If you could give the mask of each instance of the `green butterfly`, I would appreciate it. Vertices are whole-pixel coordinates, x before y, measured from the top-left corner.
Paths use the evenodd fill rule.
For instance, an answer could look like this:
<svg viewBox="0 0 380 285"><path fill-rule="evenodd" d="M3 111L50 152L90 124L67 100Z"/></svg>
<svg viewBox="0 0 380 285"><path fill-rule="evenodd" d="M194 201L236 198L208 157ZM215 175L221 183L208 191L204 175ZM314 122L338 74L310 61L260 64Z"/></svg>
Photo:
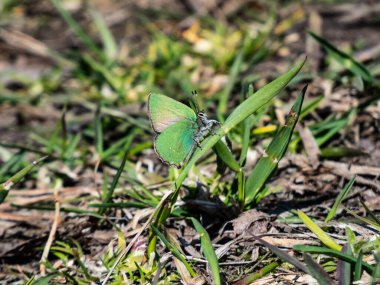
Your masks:
<svg viewBox="0 0 380 285"><path fill-rule="evenodd" d="M200 142L207 136L213 132L215 128L219 126L219 122L215 120L208 120L206 114L201 111L196 113L189 107L167 96L153 93L148 96L148 112L152 127L156 135L154 142L154 148L161 161L172 166L179 168L185 160L189 159L197 146L200 146Z"/></svg>

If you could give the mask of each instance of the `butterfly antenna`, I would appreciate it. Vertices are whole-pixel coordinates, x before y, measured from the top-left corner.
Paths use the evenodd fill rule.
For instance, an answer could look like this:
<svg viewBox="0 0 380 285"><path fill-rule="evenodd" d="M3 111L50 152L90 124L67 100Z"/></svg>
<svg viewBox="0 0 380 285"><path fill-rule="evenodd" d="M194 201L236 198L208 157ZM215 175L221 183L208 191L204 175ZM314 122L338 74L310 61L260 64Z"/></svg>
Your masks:
<svg viewBox="0 0 380 285"><path fill-rule="evenodd" d="M197 113L199 112L198 97L197 91L195 90L194 90L190 93L192 93L193 97L194 100L193 100L195 108Z"/></svg>

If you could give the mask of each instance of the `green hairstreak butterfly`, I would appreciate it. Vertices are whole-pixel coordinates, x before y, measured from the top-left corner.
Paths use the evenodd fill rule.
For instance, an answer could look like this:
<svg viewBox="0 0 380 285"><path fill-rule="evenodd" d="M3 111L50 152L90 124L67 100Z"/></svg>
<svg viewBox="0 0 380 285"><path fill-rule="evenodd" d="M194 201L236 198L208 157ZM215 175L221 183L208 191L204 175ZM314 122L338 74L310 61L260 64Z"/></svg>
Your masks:
<svg viewBox="0 0 380 285"><path fill-rule="evenodd" d="M148 96L148 112L152 127L156 135L154 141L154 148L161 161L165 163L176 167L180 167L184 161L190 158L193 152L203 139L210 134L219 126L219 122L215 120L209 120L204 112L195 111L189 107L167 96L153 93Z"/></svg>

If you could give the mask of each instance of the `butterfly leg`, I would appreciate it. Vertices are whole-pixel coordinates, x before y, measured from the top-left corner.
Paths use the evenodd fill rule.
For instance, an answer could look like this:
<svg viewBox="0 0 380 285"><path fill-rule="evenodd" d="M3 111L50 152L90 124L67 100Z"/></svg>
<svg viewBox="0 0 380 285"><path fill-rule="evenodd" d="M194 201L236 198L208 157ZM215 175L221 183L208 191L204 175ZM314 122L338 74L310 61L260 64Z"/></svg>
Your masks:
<svg viewBox="0 0 380 285"><path fill-rule="evenodd" d="M201 138L197 136L194 137L194 142L196 146L198 146L201 150L202 148L200 142L201 142Z"/></svg>
<svg viewBox="0 0 380 285"><path fill-rule="evenodd" d="M191 148L189 152L184 161L188 162L193 154L195 150L196 144L197 143L194 143Z"/></svg>
<svg viewBox="0 0 380 285"><path fill-rule="evenodd" d="M218 121L214 120L210 120L210 134L213 135L217 135L216 130L220 128L220 123Z"/></svg>

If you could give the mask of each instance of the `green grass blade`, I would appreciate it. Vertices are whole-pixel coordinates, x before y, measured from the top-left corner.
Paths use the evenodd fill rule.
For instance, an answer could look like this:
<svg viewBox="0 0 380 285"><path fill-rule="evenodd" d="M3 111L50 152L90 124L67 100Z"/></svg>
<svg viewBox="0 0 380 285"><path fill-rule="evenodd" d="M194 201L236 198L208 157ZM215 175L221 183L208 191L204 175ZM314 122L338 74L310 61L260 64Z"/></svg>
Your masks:
<svg viewBox="0 0 380 285"><path fill-rule="evenodd" d="M196 273L191 266L187 261L184 255L173 245L169 242L166 238L156 227L152 226L152 229L155 233L165 245L173 255L183 263L191 275L193 277L197 275Z"/></svg>
<svg viewBox="0 0 380 285"><path fill-rule="evenodd" d="M257 114L258 115L251 115L249 116L243 121L242 126L242 148L239 160L240 167L241 165L242 167L245 162L249 147L251 130L253 127L256 122L257 124L258 118L261 116ZM247 98L251 97L254 93L254 89L252 84L250 84L247 89L249 89L247 91L243 90L244 94L246 92L245 98ZM259 111L258 113L264 113ZM246 89L244 86L243 89Z"/></svg>
<svg viewBox="0 0 380 285"><path fill-rule="evenodd" d="M115 58L117 54L117 44L110 30L107 26L101 13L94 8L92 7L90 10L91 15L98 30L100 34L103 44L104 48L104 52L107 57L108 62L109 61L115 59Z"/></svg>
<svg viewBox="0 0 380 285"><path fill-rule="evenodd" d="M234 171L236 172L240 172L240 166L238 162L235 159L232 153L225 143L220 140L215 144L214 149L220 159L229 167Z"/></svg>
<svg viewBox="0 0 380 285"><path fill-rule="evenodd" d="M135 201L126 201L128 202L124 202L112 203L113 202L107 203L92 203L88 205L88 207L99 208L139 208L143 209L148 207L152 207L156 206L151 203L147 203Z"/></svg>
<svg viewBox="0 0 380 285"><path fill-rule="evenodd" d="M221 126L215 135L205 139L200 146L203 148L198 148L194 153L191 159L183 169L175 182L175 186L177 190L179 189L191 168L200 158L216 144L218 140L219 140L238 124L272 99L281 91L300 70L305 62L306 59L299 63L289 71L268 84L259 90L252 96L248 98L235 109ZM176 199L176 195L172 196Z"/></svg>
<svg viewBox="0 0 380 285"><path fill-rule="evenodd" d="M59 275L54 273L40 278L31 282L27 282L26 284L31 285L47 285L51 284L51 280L54 278L59 276Z"/></svg>
<svg viewBox="0 0 380 285"><path fill-rule="evenodd" d="M238 192L238 200L240 208L243 209L244 207L244 197L246 189L246 180L244 171L241 171L237 173Z"/></svg>
<svg viewBox="0 0 380 285"><path fill-rule="evenodd" d="M275 170L279 162L285 154L299 116L307 86L305 86L292 108L286 121L285 125L280 128L272 140L266 151L265 155L260 158L252 172L248 178L246 184L245 203L248 204L252 203L259 192L265 184L271 175Z"/></svg>
<svg viewBox="0 0 380 285"><path fill-rule="evenodd" d="M344 147L326 147L321 149L321 157L326 158L333 158L348 157L363 156L368 155L367 153L361 150L357 149L350 148Z"/></svg>
<svg viewBox="0 0 380 285"><path fill-rule="evenodd" d="M340 120L334 121L336 122L331 123L331 126L329 126L329 129L326 125L326 129L328 129L327 133L326 133L319 137L315 136L316 137L316 141L318 145L318 146L322 146L324 144L337 134L338 132L342 130L348 125L349 121L349 116L347 116L347 117Z"/></svg>
<svg viewBox="0 0 380 285"><path fill-rule="evenodd" d="M297 259L284 251L273 245L258 237L255 237L255 239L259 241L262 244L269 249L280 258L287 262L291 264L300 270L306 273L309 273L307 267Z"/></svg>
<svg viewBox="0 0 380 285"><path fill-rule="evenodd" d="M103 130L101 116L101 103L99 103L95 113L94 125L95 131L95 144L96 150L99 156L102 157L103 153Z"/></svg>
<svg viewBox="0 0 380 285"><path fill-rule="evenodd" d="M64 7L62 4L61 0L51 0L52 3L69 26L77 37L91 50L95 53L101 58L105 57L104 56L102 52L97 46L95 43L82 28L78 23L72 16Z"/></svg>
<svg viewBox="0 0 380 285"><path fill-rule="evenodd" d="M109 69L103 64L99 62L89 55L85 53L82 57L84 63L88 65L88 67L92 69L94 71L100 74L113 90L117 92L121 97L121 92L120 88L122 85L121 79L111 73Z"/></svg>
<svg viewBox="0 0 380 285"><path fill-rule="evenodd" d="M380 226L380 220L368 207L365 203L362 198L360 198L360 202L365 209L367 214L374 220L374 222L378 223L377 224L379 228Z"/></svg>
<svg viewBox="0 0 380 285"><path fill-rule="evenodd" d="M271 272L279 266L281 264L278 262L273 262L268 265L259 270L259 271L249 275L245 277L237 282L233 283L233 285L247 285L252 283L252 282L257 280L265 276Z"/></svg>
<svg viewBox="0 0 380 285"><path fill-rule="evenodd" d="M299 118L301 120L306 116L312 112L312 111L316 109L325 97L324 96L320 96L315 98L310 101L306 102L304 102L302 110L300 115Z"/></svg>
<svg viewBox="0 0 380 285"><path fill-rule="evenodd" d="M12 187L17 183L31 171L34 167L47 158L47 156L45 156L33 162L21 170L11 177L6 181L4 183L0 184L0 204L4 201Z"/></svg>
<svg viewBox="0 0 380 285"><path fill-rule="evenodd" d="M340 285L350 285L351 283L351 263L347 262L344 261L340 259L337 264L337 278L339 282ZM349 244L345 244L342 249L342 252L348 255L352 256L352 252L351 247Z"/></svg>
<svg viewBox="0 0 380 285"><path fill-rule="evenodd" d="M364 251L360 250L357 258L357 262L355 263L354 276L353 281L359 281L361 279L362 273L362 265L363 259L362 261L363 256L363 252Z"/></svg>
<svg viewBox="0 0 380 285"><path fill-rule="evenodd" d="M203 227L196 219L192 218L191 219L196 230L200 236L201 242L202 252L203 250L204 255L207 260L213 275L213 279L215 284L217 285L221 285L222 284L220 275L220 271L217 257L212 245L210 238L207 232Z"/></svg>
<svg viewBox="0 0 380 285"><path fill-rule="evenodd" d="M364 65L358 62L351 56L338 49L325 39L319 36L312 32L309 32L310 35L327 51L329 55L342 65L349 70L354 74L360 77L369 82L375 82L376 80Z"/></svg>
<svg viewBox="0 0 380 285"><path fill-rule="evenodd" d="M77 133L74 137L71 138L66 149L65 155L65 159L68 159L73 160L74 154L77 149L78 145L81 140L81 133Z"/></svg>
<svg viewBox="0 0 380 285"><path fill-rule="evenodd" d="M109 203L111 202L114 191L118 183L120 177L124 169L124 167L126 163L128 155L128 151L126 150L120 166L118 169L116 174L109 189L108 190L106 197L103 202L105 203ZM99 215L103 215L107 209L105 206L104 208L100 208L98 212Z"/></svg>
<svg viewBox="0 0 380 285"><path fill-rule="evenodd" d="M329 236L317 225L304 213L300 210L297 211L299 217L308 228L319 238L321 242L330 248L340 251L342 247L338 244Z"/></svg>
<svg viewBox="0 0 380 285"><path fill-rule="evenodd" d="M173 199L173 193L171 193L166 196L162 198L159 204L156 208L156 210L154 216L154 221L152 225L156 227L160 226L166 219L169 215L171 211L171 202ZM148 239L149 239L147 251L147 255L149 256L154 252L156 248L157 237L151 228L149 234Z"/></svg>
<svg viewBox="0 0 380 285"><path fill-rule="evenodd" d="M320 285L332 285L337 283L333 280L331 278L325 270L308 254L307 253L303 253L303 257L310 274L311 275L317 280Z"/></svg>
<svg viewBox="0 0 380 285"><path fill-rule="evenodd" d="M243 61L243 53L241 50L236 57L230 70L228 82L221 94L219 96L219 102L217 112L219 121L223 121L223 114L225 114L227 110L227 104L229 96L236 82L238 76L240 72Z"/></svg>
<svg viewBox="0 0 380 285"><path fill-rule="evenodd" d="M61 126L61 138L62 136L61 143L61 160L64 160L66 154L67 148L67 142L68 144L67 137L68 137L67 133L66 115L67 111L67 107L65 106L61 116L60 122Z"/></svg>
<svg viewBox="0 0 380 285"><path fill-rule="evenodd" d="M13 155L0 166L0 181L3 181L11 177L10 173L16 172L17 170L21 168L24 160L24 152L22 151L14 155Z"/></svg>
<svg viewBox="0 0 380 285"><path fill-rule="evenodd" d="M338 258L343 260L352 264L354 264L357 262L357 258L356 258L352 256L333 249L322 247L314 246L296 245L292 248L295 250L301 252L315 253L322 254ZM364 269L370 274L374 273L375 268L367 263L363 261L362 264Z"/></svg>
<svg viewBox="0 0 380 285"><path fill-rule="evenodd" d="M372 275L372 280L371 285L375 285L380 283L378 283L380 280L380 251L376 251L374 255L375 256L376 264L375 269Z"/></svg>
<svg viewBox="0 0 380 285"><path fill-rule="evenodd" d="M356 176L355 176L350 179L350 180L345 186L343 190L340 192L326 218L325 221L326 222L330 221L335 215L338 208L344 199L346 198L350 191L351 190L356 178Z"/></svg>
<svg viewBox="0 0 380 285"><path fill-rule="evenodd" d="M353 216L364 223L365 223L372 226L378 230L380 231L380 227L377 222L375 222L369 219L362 217L358 215L354 212L346 208L345 209L346 211Z"/></svg>

